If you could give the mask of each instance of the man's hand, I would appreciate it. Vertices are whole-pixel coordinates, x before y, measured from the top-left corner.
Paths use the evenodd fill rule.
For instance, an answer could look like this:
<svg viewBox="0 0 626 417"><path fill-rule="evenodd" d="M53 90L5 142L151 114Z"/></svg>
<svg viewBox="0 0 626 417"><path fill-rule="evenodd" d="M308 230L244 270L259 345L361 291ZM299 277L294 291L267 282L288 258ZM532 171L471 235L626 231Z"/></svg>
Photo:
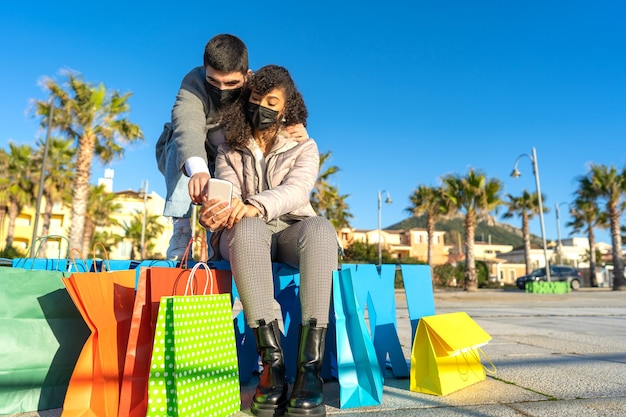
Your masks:
<svg viewBox="0 0 626 417"><path fill-rule="evenodd" d="M302 142L308 140L309 136L304 125L300 123L295 125L288 126L284 129L294 141L298 142Z"/></svg>
<svg viewBox="0 0 626 417"><path fill-rule="evenodd" d="M211 176L207 173L201 172L193 175L190 179L188 186L189 193L192 203L199 205L203 203L203 198L206 193L206 187Z"/></svg>

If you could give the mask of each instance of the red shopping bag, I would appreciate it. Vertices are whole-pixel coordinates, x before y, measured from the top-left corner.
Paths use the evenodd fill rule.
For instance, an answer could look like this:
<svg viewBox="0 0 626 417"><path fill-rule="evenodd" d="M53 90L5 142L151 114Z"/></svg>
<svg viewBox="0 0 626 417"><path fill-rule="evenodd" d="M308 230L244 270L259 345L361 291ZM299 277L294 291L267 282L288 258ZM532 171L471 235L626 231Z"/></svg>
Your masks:
<svg viewBox="0 0 626 417"><path fill-rule="evenodd" d="M118 415L120 417L146 417L148 402L148 382L156 322L160 300L162 296L184 295L191 270L187 268L187 261L192 241L201 239L206 248L206 240L200 237L190 239L184 257L181 261L180 267L174 268L158 266L141 268L140 272L131 323L123 374ZM231 293L232 277L230 271L212 270L213 285L217 293ZM205 285L203 281L200 285Z"/></svg>
<svg viewBox="0 0 626 417"><path fill-rule="evenodd" d="M62 417L87 416L96 416L100 417L117 416L121 378L134 301L134 292L135 270L109 271L74 273L63 280L67 290L91 332L79 356L70 380L63 407Z"/></svg>

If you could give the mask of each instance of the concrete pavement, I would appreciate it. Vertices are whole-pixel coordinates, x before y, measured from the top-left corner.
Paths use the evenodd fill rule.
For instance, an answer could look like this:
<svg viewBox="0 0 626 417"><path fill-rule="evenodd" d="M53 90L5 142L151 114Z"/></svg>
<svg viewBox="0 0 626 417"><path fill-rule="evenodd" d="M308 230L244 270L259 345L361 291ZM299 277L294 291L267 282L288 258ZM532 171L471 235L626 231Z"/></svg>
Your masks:
<svg viewBox="0 0 626 417"><path fill-rule="evenodd" d="M626 416L626 293L602 289L584 289L572 293L560 295L526 293L518 290L483 290L473 293L458 291L436 291L435 296L436 314L465 311L494 338L483 349L497 367L497 376L487 376L486 380L443 397L410 392L408 379L397 379L389 375L385 378L383 402L380 406L348 409L339 409L339 390L336 382L325 383L327 414L345 417L360 416L472 416L476 417L499 416L567 417ZM396 295L399 336L406 358L410 358L411 330L404 292L397 291ZM255 382L242 387L242 410L237 416L250 415L249 406L255 386ZM61 410L48 410L37 413L14 414L21 417L59 417Z"/></svg>

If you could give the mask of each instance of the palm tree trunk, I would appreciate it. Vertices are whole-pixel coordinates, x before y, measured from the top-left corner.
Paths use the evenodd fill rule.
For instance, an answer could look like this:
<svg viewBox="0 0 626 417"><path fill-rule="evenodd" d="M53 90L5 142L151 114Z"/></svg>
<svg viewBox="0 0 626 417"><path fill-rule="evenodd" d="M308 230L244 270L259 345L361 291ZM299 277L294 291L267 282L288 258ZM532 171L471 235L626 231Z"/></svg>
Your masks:
<svg viewBox="0 0 626 417"><path fill-rule="evenodd" d="M477 291L478 287L476 267L475 266L474 250L475 228L475 215L472 213L467 213L465 219L465 248L466 262L464 288L465 291Z"/></svg>
<svg viewBox="0 0 626 417"><path fill-rule="evenodd" d="M588 234L588 240L590 251L590 287L598 287L595 270L596 266L596 255L594 247L595 245L595 238L592 226L591 228L590 226Z"/></svg>
<svg viewBox="0 0 626 417"><path fill-rule="evenodd" d="M428 241L427 246L428 244L427 253L427 262L432 270L433 265L433 261L432 257L433 251L433 240L435 228L435 224L434 220L431 215L427 215L427 237Z"/></svg>
<svg viewBox="0 0 626 417"><path fill-rule="evenodd" d="M94 151L96 137L92 134L86 134L79 139L79 143L76 160L76 167L73 185L73 194L71 216L71 223L69 236L70 248L83 248L83 238L89 190L89 183L91 171L91 167Z"/></svg>
<svg viewBox="0 0 626 417"><path fill-rule="evenodd" d="M95 228L94 223L89 217L86 217L85 222L83 237L83 241L81 246L82 248L82 253L89 255L91 248L91 243L93 236Z"/></svg>
<svg viewBox="0 0 626 417"><path fill-rule="evenodd" d="M532 271L531 258L530 253L531 255L530 233L529 228L529 223L528 214L524 211L522 215L522 229L524 245L524 252L526 271L526 275L530 274Z"/></svg>
<svg viewBox="0 0 626 417"><path fill-rule="evenodd" d="M613 258L614 275L613 290L626 291L626 283L624 277L624 265L622 257L622 246L620 229L619 214L618 210L612 206L609 210L610 224L612 240L612 260Z"/></svg>
<svg viewBox="0 0 626 417"><path fill-rule="evenodd" d="M17 218L19 214L19 209L17 204L10 204L8 212L9 213L8 222L7 235L6 240L6 244L5 248L11 248L13 243L14 238L15 224Z"/></svg>
<svg viewBox="0 0 626 417"><path fill-rule="evenodd" d="M0 236L2 236L4 231L4 222L6 215L7 211L7 207L6 205L2 205L1 207L0 205Z"/></svg>

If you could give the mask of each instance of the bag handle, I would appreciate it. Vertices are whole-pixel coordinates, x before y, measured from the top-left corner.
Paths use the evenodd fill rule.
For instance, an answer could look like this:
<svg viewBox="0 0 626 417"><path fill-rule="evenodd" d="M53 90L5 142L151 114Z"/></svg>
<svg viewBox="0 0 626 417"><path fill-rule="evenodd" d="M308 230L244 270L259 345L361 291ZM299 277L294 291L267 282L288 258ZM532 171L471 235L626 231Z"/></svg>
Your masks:
<svg viewBox="0 0 626 417"><path fill-rule="evenodd" d="M468 359L466 355L468 353L474 357L482 366L485 371L490 374L495 375L497 374L497 369L495 365L489 356L484 352L482 348L476 347L477 348L465 349L461 350L460 352L463 357L468 365L468 371L469 369L469 363ZM491 365L491 369L482 364L481 357L481 353L485 357L486 361Z"/></svg>
<svg viewBox="0 0 626 417"><path fill-rule="evenodd" d="M190 272L185 291L184 295L187 296L190 289L191 289L191 295L195 295L193 292L193 281L196 271L201 265L205 271L206 280L203 295L205 295L208 287L209 282L211 283L211 287L210 294L214 294L214 288L213 284L214 284L213 274L211 270L206 262L197 262L193 267Z"/></svg>
<svg viewBox="0 0 626 417"><path fill-rule="evenodd" d="M480 360L480 353L484 356L486 361L491 365L491 369L483 365L483 367L485 371L493 375L497 375L497 369L495 365L491 359L484 351L482 348L478 348L475 350L479 353L478 354Z"/></svg>
<svg viewBox="0 0 626 417"><path fill-rule="evenodd" d="M76 257L72 255L76 252L78 254L78 258L83 261L83 263L86 267L86 261L79 249L75 248L71 248L70 250L69 257L71 264L68 265L68 272L70 271L71 265L72 264L74 265L75 272L79 272L78 266L76 262Z"/></svg>
<svg viewBox="0 0 626 417"><path fill-rule="evenodd" d="M100 272L104 272L105 270L111 272L111 268L110 266L108 253L106 249L106 248L102 242L96 242L93 247L92 250L92 258L93 262L94 272L99 272L97 271L96 254L96 249L98 246L102 249L103 253L103 257L102 264ZM105 263L106 260L106 265Z"/></svg>
<svg viewBox="0 0 626 417"><path fill-rule="evenodd" d="M188 243L183 256L181 259L180 266L181 269L188 269L187 265L190 258L193 259L193 255L192 253L191 246L193 242L200 242L201 244L200 262L206 262L208 259L208 249L206 239L203 235L196 235L191 237Z"/></svg>
<svg viewBox="0 0 626 417"><path fill-rule="evenodd" d="M67 237L60 235L44 235L46 236L41 236L35 239L30 248L29 252L28 259L33 259L33 262L31 264L31 271L34 266L34 259L36 259L39 252L44 241L51 240L66 240L68 247L65 258L61 258L61 244L59 244L58 254L58 258L59 264L61 259L69 259L69 240Z"/></svg>

